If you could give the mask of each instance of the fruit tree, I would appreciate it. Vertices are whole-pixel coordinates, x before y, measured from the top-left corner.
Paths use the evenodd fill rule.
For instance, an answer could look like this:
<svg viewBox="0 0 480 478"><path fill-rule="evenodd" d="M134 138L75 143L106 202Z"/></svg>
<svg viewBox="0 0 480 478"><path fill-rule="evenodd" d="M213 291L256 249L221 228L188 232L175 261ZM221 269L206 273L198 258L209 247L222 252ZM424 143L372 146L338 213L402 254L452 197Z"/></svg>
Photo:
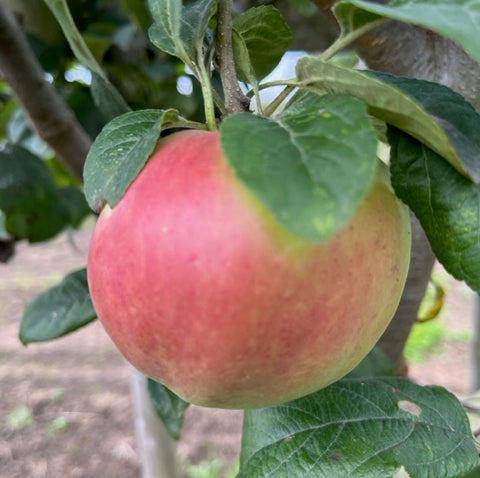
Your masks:
<svg viewBox="0 0 480 478"><path fill-rule="evenodd" d="M98 319L126 359L149 378L149 391L161 417L178 431L187 405L246 409L238 478L285 477L391 477L403 468L411 478L478 476L478 445L462 404L444 388L420 386L409 381L402 351L423 297L435 257L455 277L480 293L479 189L480 177L480 0L292 1L287 4L224 0L45 0L41 2L3 2L0 8L0 69L2 76L0 215L1 252L5 262L13 254L16 241L44 242L68 227L79 227L87 216L95 216L96 223L86 268L74 271L27 306L19 331L24 344L58 338ZM296 51L294 73L285 76L277 67Z"/></svg>

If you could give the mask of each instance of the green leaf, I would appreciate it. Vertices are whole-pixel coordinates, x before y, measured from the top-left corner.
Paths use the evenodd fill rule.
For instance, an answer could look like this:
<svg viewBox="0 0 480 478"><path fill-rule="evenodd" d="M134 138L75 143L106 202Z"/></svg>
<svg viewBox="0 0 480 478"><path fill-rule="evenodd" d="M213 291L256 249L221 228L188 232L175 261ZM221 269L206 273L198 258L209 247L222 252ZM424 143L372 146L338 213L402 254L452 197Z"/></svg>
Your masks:
<svg viewBox="0 0 480 478"><path fill-rule="evenodd" d="M6 228L6 217L4 213L0 209L0 241L5 241L9 239L10 238L10 234L8 232Z"/></svg>
<svg viewBox="0 0 480 478"><path fill-rule="evenodd" d="M257 79L250 59L250 55L244 38L236 30L232 30L232 46L237 76L240 80L257 86Z"/></svg>
<svg viewBox="0 0 480 478"><path fill-rule="evenodd" d="M59 23L70 46L75 56L79 62L92 71L92 75L95 79L95 82L102 84L92 91L96 104L101 106L105 103L102 100L103 93L107 93L109 101L116 101L115 109L123 113L130 109L116 88L111 84L103 70L89 49L77 28L71 14L66 0L44 0L47 5ZM106 112L106 118L111 118L108 112Z"/></svg>
<svg viewBox="0 0 480 478"><path fill-rule="evenodd" d="M421 387L401 378L373 378L369 379L344 379L312 395L275 407L245 411L243 442L239 478L333 478L380 478L391 477L403 466L412 478L455 478L469 471L478 461L478 456L470 430L468 420L461 405L453 395L439 387Z"/></svg>
<svg viewBox="0 0 480 478"><path fill-rule="evenodd" d="M82 193L59 189L49 168L44 162L25 149L15 145L7 145L0 152L0 208L5 215L5 226L8 232L17 239L27 239L31 242L43 241L53 237L68 225L76 227L87 214Z"/></svg>
<svg viewBox="0 0 480 478"><path fill-rule="evenodd" d="M419 142L399 131L389 127L389 141L391 145L391 162L392 184L397 195L414 211L427 235L433 250L438 259L453 276L460 280L464 280L471 288L480 293L480 243L478 239L480 232L480 218L478 213L480 200L480 185L473 183L457 172L446 162L434 152Z"/></svg>
<svg viewBox="0 0 480 478"><path fill-rule="evenodd" d="M75 228L79 227L87 215L89 215L91 211L86 201L85 196L77 187L73 187L58 188L58 192L60 204L68 219L68 224Z"/></svg>
<svg viewBox="0 0 480 478"><path fill-rule="evenodd" d="M436 83L422 80L399 77L384 73L369 71L367 73L393 86L417 102L426 111L430 114L443 131L445 149L449 148L452 153L452 165L456 167L459 163L453 159L455 156L461 162L462 168L476 182L480 182L480 137L478 133L480 129L480 116L475 109L463 96L444 86Z"/></svg>
<svg viewBox="0 0 480 478"><path fill-rule="evenodd" d="M146 30L149 25L151 20L148 8L144 0L123 0L130 16L132 16L136 21L136 22L142 30Z"/></svg>
<svg viewBox="0 0 480 478"><path fill-rule="evenodd" d="M276 219L292 232L308 240L315 241L327 240L349 221L356 208L368 192L374 178L377 163L376 154L376 137L367 115L365 105L354 98L345 96L319 96L311 94L297 101L276 118L263 118L247 113L242 113L228 117L221 125L221 142L227 158L237 175L258 198L269 208Z"/></svg>
<svg viewBox="0 0 480 478"><path fill-rule="evenodd" d="M79 179L77 179L65 165L61 160L54 156L43 161L48 166L52 173L55 181L57 185L65 187L70 186L80 187L82 183Z"/></svg>
<svg viewBox="0 0 480 478"><path fill-rule="evenodd" d="M247 49L252 69L257 80L262 79L276 67L283 55L288 49L292 41L292 34L290 28L281 14L274 6L261 6L252 8L239 15L234 19L233 26L234 30L243 40ZM245 74L244 68L240 68L238 73L241 80L246 81L250 80ZM234 37L234 43L238 41Z"/></svg>
<svg viewBox="0 0 480 478"><path fill-rule="evenodd" d="M149 29L149 37L153 44L163 51L178 57L187 63L192 62L197 64L198 58L197 53L201 52L203 41L209 22L216 10L216 0L194 0L185 4L182 9L182 0L149 0L149 6L155 22Z"/></svg>
<svg viewBox="0 0 480 478"><path fill-rule="evenodd" d="M106 125L94 142L87 157L84 170L84 181L86 198L90 207L98 213L107 202L113 208L121 198L130 184L138 174L154 150L159 139L162 128L178 119L177 111L173 110L143 110L127 113L116 118Z"/></svg>
<svg viewBox="0 0 480 478"><path fill-rule="evenodd" d="M464 48L475 60L480 61L480 0L394 0L387 5L380 5L374 2L359 0L351 0L338 3L335 8L335 13L346 33L376 19L384 18L402 21L426 28L451 39Z"/></svg>
<svg viewBox="0 0 480 478"><path fill-rule="evenodd" d="M378 347L374 347L369 353L347 376L349 378L358 378L371 377L388 376L393 375L394 365L391 359Z"/></svg>
<svg viewBox="0 0 480 478"><path fill-rule="evenodd" d="M93 100L95 105L101 113L102 117L107 121L109 121L116 117L129 111L130 109L126 104L117 89L113 88L99 75L96 72L92 72L92 80L90 88Z"/></svg>
<svg viewBox="0 0 480 478"><path fill-rule="evenodd" d="M161 384L149 378L148 381L148 390L151 401L158 415L161 419L171 437L177 440L180 438L180 435L183 424L184 414L189 405L189 403L180 398L173 392Z"/></svg>
<svg viewBox="0 0 480 478"><path fill-rule="evenodd" d="M197 61L196 53L201 50L205 34L210 20L216 12L217 4L217 0L197 0L186 3L183 8L181 31L181 37L184 44L185 48L191 59L195 62Z"/></svg>
<svg viewBox="0 0 480 478"><path fill-rule="evenodd" d="M314 15L314 14L318 12L318 8L314 3L309 0L288 0L288 3L291 8L302 15L306 17L310 17Z"/></svg>
<svg viewBox="0 0 480 478"><path fill-rule="evenodd" d="M480 478L480 465L473 470L462 478Z"/></svg>
<svg viewBox="0 0 480 478"><path fill-rule="evenodd" d="M181 44L180 34L182 7L182 0L148 0L149 8L155 23L149 31L149 35L152 42L160 49L171 55L178 55L178 49ZM183 56L180 51L180 59Z"/></svg>
<svg viewBox="0 0 480 478"><path fill-rule="evenodd" d="M421 80L397 77L376 72L358 71L340 67L313 57L304 57L297 62L297 76L304 87L311 91L354 95L368 104L370 114L408 133L428 146L446 159L460 172L476 181L480 181L480 139L476 133L480 128L480 117L474 109L463 97L444 86Z"/></svg>
<svg viewBox="0 0 480 478"><path fill-rule="evenodd" d="M103 76L104 74L93 55L88 48L77 28L71 14L66 0L44 0L62 28L64 34L77 59L85 66Z"/></svg>
<svg viewBox="0 0 480 478"><path fill-rule="evenodd" d="M96 319L96 314L91 301L88 289L86 269L82 269L68 274L59 284L37 296L26 308L21 323L19 336L23 344L47 341L61 337L82 327Z"/></svg>

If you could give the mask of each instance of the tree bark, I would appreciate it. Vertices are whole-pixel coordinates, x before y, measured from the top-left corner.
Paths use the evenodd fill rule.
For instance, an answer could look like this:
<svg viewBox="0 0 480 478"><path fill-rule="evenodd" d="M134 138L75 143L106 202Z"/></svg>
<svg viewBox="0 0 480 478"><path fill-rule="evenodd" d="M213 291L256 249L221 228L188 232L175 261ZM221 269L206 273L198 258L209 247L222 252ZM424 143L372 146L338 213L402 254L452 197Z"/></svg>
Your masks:
<svg viewBox="0 0 480 478"><path fill-rule="evenodd" d="M13 15L0 6L0 73L22 105L30 119L33 127L42 139L52 147L58 157L78 178L82 179L84 162L91 144L91 139L77 121L73 113L51 84L45 79L45 75L39 63L29 46L24 34Z"/></svg>
<svg viewBox="0 0 480 478"><path fill-rule="evenodd" d="M392 21L379 27L360 38L356 45L358 51L360 55L372 69L389 72L397 75L432 81L445 85L460 93L480 111L480 64L471 59L463 49L453 42L430 31L402 23Z"/></svg>
<svg viewBox="0 0 480 478"><path fill-rule="evenodd" d="M403 351L412 328L418 315L418 311L428 285L435 259L427 238L420 224L415 216L411 213L412 239L412 247L409 271L405 288L399 305L392 321L379 341L378 346L391 358L395 365L395 372L399 375L406 375L408 368L403 355Z"/></svg>

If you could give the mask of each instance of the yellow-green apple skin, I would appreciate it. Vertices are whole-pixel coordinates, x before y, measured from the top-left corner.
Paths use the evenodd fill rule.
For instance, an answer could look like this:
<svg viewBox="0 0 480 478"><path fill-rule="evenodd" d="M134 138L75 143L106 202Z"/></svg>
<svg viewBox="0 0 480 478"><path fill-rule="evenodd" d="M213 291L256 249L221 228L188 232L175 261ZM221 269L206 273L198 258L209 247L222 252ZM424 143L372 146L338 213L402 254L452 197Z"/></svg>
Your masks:
<svg viewBox="0 0 480 478"><path fill-rule="evenodd" d="M380 168L373 186L349 223L329 241L314 244L290 234L235 176L222 151L218 132L191 131L173 134L164 140L116 206L102 210L95 229L88 258L88 278L92 299L99 318L122 354L138 369L166 386L188 401L199 405L224 408L262 407L291 400L315 391L341 378L359 363L376 343L396 310L406 280L410 248L410 225L407 209L393 194L384 171Z"/></svg>

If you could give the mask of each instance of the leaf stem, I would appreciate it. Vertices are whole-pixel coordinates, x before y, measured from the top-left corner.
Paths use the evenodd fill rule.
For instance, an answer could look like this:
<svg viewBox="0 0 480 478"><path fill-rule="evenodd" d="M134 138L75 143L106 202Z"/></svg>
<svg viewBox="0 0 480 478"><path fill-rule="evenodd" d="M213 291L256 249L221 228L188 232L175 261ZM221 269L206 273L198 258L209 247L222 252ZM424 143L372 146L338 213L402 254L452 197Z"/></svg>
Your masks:
<svg viewBox="0 0 480 478"><path fill-rule="evenodd" d="M232 43L232 0L219 0L218 4L217 19L217 26L215 43L216 49L216 57L220 70L220 75L224 91L225 105L225 116L236 112L247 111L249 106L249 100L243 93L240 87L238 80L234 61Z"/></svg>
<svg viewBox="0 0 480 478"><path fill-rule="evenodd" d="M260 115L263 116L265 115L264 109L262 103L259 86L257 81L255 81L252 85L252 87L256 101L257 110Z"/></svg>
<svg viewBox="0 0 480 478"><path fill-rule="evenodd" d="M203 123L192 121L191 121L184 119L179 119L179 121L169 123L166 127L162 128L165 130L167 129L178 128L185 128L189 129L206 130L208 129L208 126Z"/></svg>
<svg viewBox="0 0 480 478"><path fill-rule="evenodd" d="M295 85L287 85L277 97L269 104L265 110L265 116L271 116L281 104L293 91L296 87Z"/></svg>
<svg viewBox="0 0 480 478"><path fill-rule="evenodd" d="M216 106L220 111L223 116L225 113L225 105L223 100L218 92L215 88L212 88L212 95L214 102Z"/></svg>
<svg viewBox="0 0 480 478"><path fill-rule="evenodd" d="M211 84L210 77L200 53L198 55L198 65L196 65L197 73L197 77L200 83L202 91L202 95L204 100L204 106L205 116L208 128L211 131L216 131L217 129L215 114L215 109Z"/></svg>
<svg viewBox="0 0 480 478"><path fill-rule="evenodd" d="M258 89L261 90L272 87L279 86L289 86L296 87L301 85L296 78L291 78L293 79L281 80L277 80L263 83L259 85L258 84ZM255 94L254 93L253 89L247 93L247 97L251 97Z"/></svg>
<svg viewBox="0 0 480 478"><path fill-rule="evenodd" d="M361 27L350 32L344 35L343 34L331 45L324 52L319 55L319 58L324 61L327 61L342 50L369 31L388 21L388 19L381 18L366 24Z"/></svg>

